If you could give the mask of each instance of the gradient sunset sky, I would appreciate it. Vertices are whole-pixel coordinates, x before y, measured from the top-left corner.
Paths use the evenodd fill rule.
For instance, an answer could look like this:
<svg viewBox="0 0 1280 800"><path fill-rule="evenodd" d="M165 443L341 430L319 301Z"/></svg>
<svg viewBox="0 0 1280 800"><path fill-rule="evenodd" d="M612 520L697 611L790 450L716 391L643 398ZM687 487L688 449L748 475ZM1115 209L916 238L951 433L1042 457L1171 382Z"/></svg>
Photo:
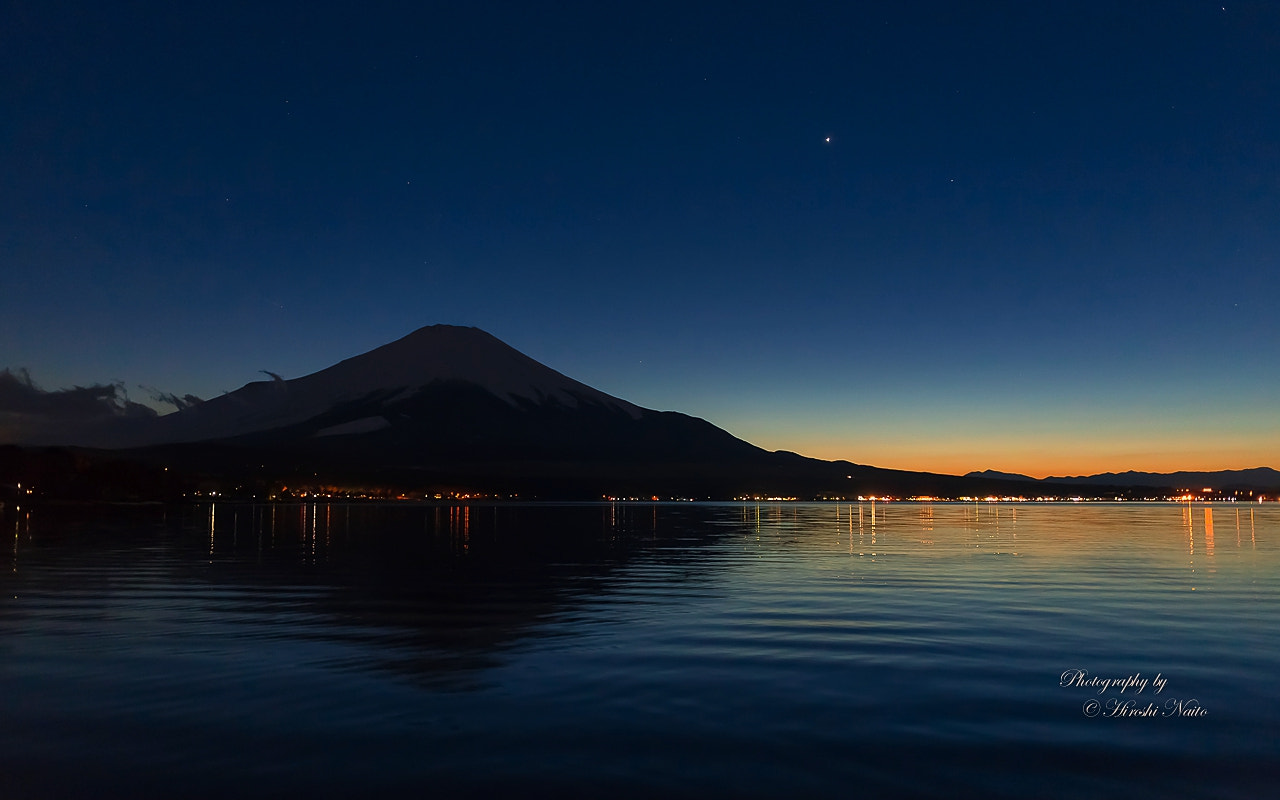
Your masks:
<svg viewBox="0 0 1280 800"><path fill-rule="evenodd" d="M151 388L208 398L274 372L296 378L434 323L475 325L567 375L641 405L699 415L760 446L887 467L958 473L989 468L1035 475L1280 466L1280 2L668 3L69 3L17 0L0 12L0 367L26 367L45 389L121 380L138 400Z"/></svg>

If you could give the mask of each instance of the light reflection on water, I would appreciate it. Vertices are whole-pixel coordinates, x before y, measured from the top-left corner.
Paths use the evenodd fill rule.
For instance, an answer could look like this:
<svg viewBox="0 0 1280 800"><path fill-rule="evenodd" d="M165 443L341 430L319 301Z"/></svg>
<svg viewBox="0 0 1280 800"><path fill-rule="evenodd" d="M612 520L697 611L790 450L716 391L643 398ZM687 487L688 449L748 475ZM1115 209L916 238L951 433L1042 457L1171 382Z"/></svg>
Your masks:
<svg viewBox="0 0 1280 800"><path fill-rule="evenodd" d="M0 788L4 797L397 793L429 787L447 794L487 790L631 794L846 795L850 789L889 795L1118 796L1139 789L1158 796L1253 796L1278 777L1273 676L1280 663L1279 505L869 503L606 504L484 506L226 505L84 514L48 509L5 516L13 537L0 612ZM1196 699L1209 713L1201 718L1089 718L1087 700L1141 700ZM1059 686L1062 672L1078 667L1096 676L1165 678L1161 696Z"/></svg>

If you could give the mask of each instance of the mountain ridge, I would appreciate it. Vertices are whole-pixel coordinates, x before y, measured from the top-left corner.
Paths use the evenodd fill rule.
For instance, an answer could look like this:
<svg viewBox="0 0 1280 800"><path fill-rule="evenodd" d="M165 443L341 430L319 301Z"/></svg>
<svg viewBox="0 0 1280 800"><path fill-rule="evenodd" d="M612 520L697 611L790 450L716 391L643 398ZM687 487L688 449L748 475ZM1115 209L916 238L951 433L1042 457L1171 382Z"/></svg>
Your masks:
<svg viewBox="0 0 1280 800"><path fill-rule="evenodd" d="M1039 479L1016 473L1007 473L989 469L967 473L965 477L984 478L1070 485L1092 485L1141 486L1154 488L1185 489L1252 487L1280 486L1280 472L1267 466L1235 470L1155 472L1133 471L1099 473L1085 476L1051 476Z"/></svg>

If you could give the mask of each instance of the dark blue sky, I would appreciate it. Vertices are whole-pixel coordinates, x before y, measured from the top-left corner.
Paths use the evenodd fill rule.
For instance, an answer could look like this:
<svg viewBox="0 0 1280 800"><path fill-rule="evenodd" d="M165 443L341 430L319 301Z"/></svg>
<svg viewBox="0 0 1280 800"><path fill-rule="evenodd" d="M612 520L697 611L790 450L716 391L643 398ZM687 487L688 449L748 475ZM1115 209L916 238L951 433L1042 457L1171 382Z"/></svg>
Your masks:
<svg viewBox="0 0 1280 800"><path fill-rule="evenodd" d="M1277 291L1280 276L1280 4L1267 2L853 3L501 3L411 4L61 3L16 1L0 15L0 260L0 366L26 366L45 388L114 380L207 397L257 379L259 368L297 377L435 322L478 325L560 371L639 404L701 415L760 445L885 466L953 471L991 467L1040 474L1120 469L1231 468L1273 463L1280 450Z"/></svg>

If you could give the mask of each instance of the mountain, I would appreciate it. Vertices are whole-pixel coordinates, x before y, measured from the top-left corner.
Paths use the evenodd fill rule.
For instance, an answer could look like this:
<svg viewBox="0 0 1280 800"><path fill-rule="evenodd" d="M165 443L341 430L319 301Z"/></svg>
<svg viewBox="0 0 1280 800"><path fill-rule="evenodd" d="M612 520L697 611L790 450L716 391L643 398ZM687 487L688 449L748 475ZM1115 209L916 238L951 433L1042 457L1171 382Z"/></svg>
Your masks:
<svg viewBox="0 0 1280 800"><path fill-rule="evenodd" d="M1061 477L1048 477L1043 481L1069 485L1073 484L1139 486L1177 489L1181 488L1198 490L1207 486L1218 490L1242 488L1269 488L1280 487L1280 471L1265 467L1240 470L1206 471L1181 471L1169 473L1157 473L1130 471L1119 473L1104 473L1087 476Z"/></svg>
<svg viewBox="0 0 1280 800"><path fill-rule="evenodd" d="M457 395L467 403L493 399L512 409L556 408L640 419L645 411L632 404L589 387L535 361L482 330L472 327L440 325L424 327L398 340L298 379L252 382L238 390L158 419L146 438L148 443L195 441L239 437L262 431L287 428L294 436L337 436L367 434L424 418L422 413L439 414L443 396Z"/></svg>
<svg viewBox="0 0 1280 800"><path fill-rule="evenodd" d="M133 452L151 459L189 464L210 473L330 476L335 481L413 484L425 481L507 488L534 486L552 493L660 488L673 491L687 484L721 492L720 475L765 467L774 456L700 419L683 414L645 409L581 383L543 365L477 328L438 325L422 328L396 341L302 378L252 382L238 390L159 419L134 444Z"/></svg>
<svg viewBox="0 0 1280 800"><path fill-rule="evenodd" d="M180 465L186 470L261 486L266 480L407 486L474 487L485 491L569 497L630 496L739 496L745 494L804 496L875 494L957 494L1009 492L1008 482L881 469L845 462L827 462L785 452L767 452L697 417L643 408L585 385L543 365L477 328L438 325L422 328L396 341L302 378L252 382L238 390L154 421L125 453L153 464Z"/></svg>
<svg viewBox="0 0 1280 800"><path fill-rule="evenodd" d="M989 469L988 470L968 472L965 477L969 478L982 478L1012 481L1034 482L1037 480L1025 475L1014 473L1007 473Z"/></svg>

